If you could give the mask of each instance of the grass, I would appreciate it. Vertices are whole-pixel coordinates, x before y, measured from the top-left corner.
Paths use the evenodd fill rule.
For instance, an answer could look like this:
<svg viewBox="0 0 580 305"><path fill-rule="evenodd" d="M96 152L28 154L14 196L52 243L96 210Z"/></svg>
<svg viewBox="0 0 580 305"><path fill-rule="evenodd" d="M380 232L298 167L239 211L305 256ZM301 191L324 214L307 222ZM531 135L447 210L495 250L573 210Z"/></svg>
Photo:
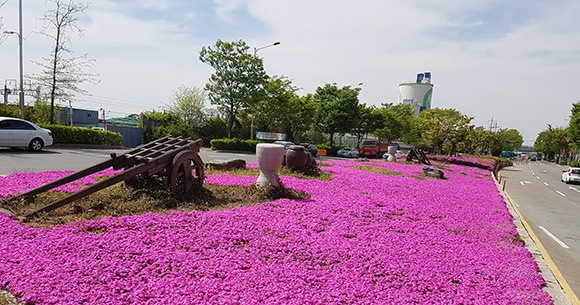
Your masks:
<svg viewBox="0 0 580 305"><path fill-rule="evenodd" d="M24 220L27 225L38 227L42 227L73 223L80 220L95 220L110 216L138 215L149 212L165 214L174 211L206 211L230 209L236 207L253 205L282 198L295 199L305 199L309 197L306 193L288 189L281 185L277 187L271 185L259 188L254 185L250 186L228 186L205 183L199 188L190 193L172 196L167 186L166 178L161 176L139 177L135 179L117 184L49 212ZM21 201L15 202L3 202L17 215L25 215L69 195L63 192L50 192L37 195L33 203ZM331 180L330 174L317 168L306 168L298 170L293 170L282 166L278 175L291 176L301 179L312 179ZM227 174L241 176L259 176L259 170L254 168L223 171L212 169L205 170L206 175Z"/></svg>

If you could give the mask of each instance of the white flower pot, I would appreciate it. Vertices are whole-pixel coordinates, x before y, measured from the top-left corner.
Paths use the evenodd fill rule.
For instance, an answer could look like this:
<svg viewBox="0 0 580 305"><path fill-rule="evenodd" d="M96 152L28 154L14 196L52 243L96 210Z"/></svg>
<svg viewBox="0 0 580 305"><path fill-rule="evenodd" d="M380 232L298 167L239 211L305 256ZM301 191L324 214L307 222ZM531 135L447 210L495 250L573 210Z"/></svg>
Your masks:
<svg viewBox="0 0 580 305"><path fill-rule="evenodd" d="M259 187L271 184L274 186L279 186L277 174L278 170L282 164L284 157L284 147L280 145L274 144L262 143L256 144L256 158L259 166L260 174L255 184Z"/></svg>
<svg viewBox="0 0 580 305"><path fill-rule="evenodd" d="M393 145L388 147L388 153L389 155L387 159L388 162L396 162L397 160L395 155L397 150L397 146L395 145Z"/></svg>

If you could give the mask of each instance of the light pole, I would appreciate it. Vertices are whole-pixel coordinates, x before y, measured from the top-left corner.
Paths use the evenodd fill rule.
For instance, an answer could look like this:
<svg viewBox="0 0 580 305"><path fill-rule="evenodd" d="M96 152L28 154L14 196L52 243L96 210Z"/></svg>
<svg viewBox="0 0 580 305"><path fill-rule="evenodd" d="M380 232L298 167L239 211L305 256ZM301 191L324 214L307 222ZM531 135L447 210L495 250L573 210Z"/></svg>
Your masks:
<svg viewBox="0 0 580 305"><path fill-rule="evenodd" d="M4 33L9 34L14 34L18 35L19 41L19 82L20 80L19 89L19 106L20 118L24 120L24 98L23 75L23 51L22 28L22 0L19 0L19 32L11 31L4 31Z"/></svg>
<svg viewBox="0 0 580 305"><path fill-rule="evenodd" d="M269 45L257 48L254 47L254 57L256 57L259 50L274 46L278 45L281 43L278 41L275 42Z"/></svg>

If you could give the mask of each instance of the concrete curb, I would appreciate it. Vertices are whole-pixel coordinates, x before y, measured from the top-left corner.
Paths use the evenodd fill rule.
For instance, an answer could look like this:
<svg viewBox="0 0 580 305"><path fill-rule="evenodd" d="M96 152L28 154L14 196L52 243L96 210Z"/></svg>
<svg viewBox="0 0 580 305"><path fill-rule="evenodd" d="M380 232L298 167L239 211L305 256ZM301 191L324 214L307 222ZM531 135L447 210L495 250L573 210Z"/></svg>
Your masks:
<svg viewBox="0 0 580 305"><path fill-rule="evenodd" d="M45 148L46 149L109 149L113 150L126 149L131 149L126 147L120 146L99 145L83 144L54 144Z"/></svg>

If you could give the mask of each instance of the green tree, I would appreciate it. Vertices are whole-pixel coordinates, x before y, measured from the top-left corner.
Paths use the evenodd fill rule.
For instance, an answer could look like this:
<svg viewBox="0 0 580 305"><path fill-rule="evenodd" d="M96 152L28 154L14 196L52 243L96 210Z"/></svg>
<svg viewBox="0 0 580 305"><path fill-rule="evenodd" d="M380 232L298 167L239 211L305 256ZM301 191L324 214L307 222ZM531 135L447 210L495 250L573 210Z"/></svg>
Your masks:
<svg viewBox="0 0 580 305"><path fill-rule="evenodd" d="M335 85L326 84L324 87L318 87L313 97L318 106L316 119L319 129L330 136L330 145L333 146L333 135L336 133L346 133L352 130L359 115L359 102L358 98L359 88L353 88L346 86L339 88Z"/></svg>
<svg viewBox="0 0 580 305"><path fill-rule="evenodd" d="M203 124L205 117L204 110L206 95L204 91L198 88L180 87L174 93L173 102L168 107L168 112L172 114L178 119L176 129L180 135L193 138L199 137L199 131Z"/></svg>
<svg viewBox="0 0 580 305"><path fill-rule="evenodd" d="M534 146L535 151L541 152L545 155L547 159L555 159L559 158L561 152L568 149L569 144L567 140L567 133L565 129L559 127L555 128L548 124L547 129L539 133L536 139Z"/></svg>
<svg viewBox="0 0 580 305"><path fill-rule="evenodd" d="M358 120L355 121L355 125L351 131L356 135L357 139L357 143L360 143L363 138L368 134L374 133L378 129L382 128L384 120L384 118L378 109L374 106L368 106L365 104L359 104L358 116Z"/></svg>
<svg viewBox="0 0 580 305"><path fill-rule="evenodd" d="M50 57L43 58L44 62L36 62L42 69L41 74L33 76L43 87L48 88L48 95L50 103L50 124L54 122L54 113L55 99L64 100L72 98L75 93L86 93L86 91L78 86L82 83L91 82L97 82L96 75L84 72L83 69L93 66L94 59L88 58L86 54L78 57L70 56L73 53L70 47L71 43L71 39L70 32L75 32L82 37L83 31L79 25L80 20L79 16L85 14L88 5L76 2L73 0L46 0L54 4L54 9L47 11L42 18L44 22L44 27L41 33L54 41Z"/></svg>
<svg viewBox="0 0 580 305"><path fill-rule="evenodd" d="M254 125L258 130L267 131L280 131L275 129L280 128L284 116L286 116L290 102L295 96L296 89L286 77L275 76L268 79L267 83L265 85L263 94L258 102L255 103L252 108L248 110L253 117Z"/></svg>
<svg viewBox="0 0 580 305"><path fill-rule="evenodd" d="M571 142L576 149L580 149L580 101L578 101L572 105L571 114L567 131Z"/></svg>
<svg viewBox="0 0 580 305"><path fill-rule="evenodd" d="M263 88L267 80L267 76L263 67L263 63L261 59L249 53L249 48L245 42L241 40L234 42L226 42L218 40L213 48L210 46L201 48L199 59L214 68L215 72L210 76L209 81L205 87L208 92L208 96L210 101L213 105L217 105L219 110L223 113L227 121L227 137L231 138L234 126L238 120L240 112L248 108L258 100L263 93Z"/></svg>
<svg viewBox="0 0 580 305"><path fill-rule="evenodd" d="M280 121L280 125L283 132L287 134L287 139L290 141L294 141L298 140L300 136L311 128L314 123L316 105L311 94L300 97L295 95L288 101L288 108L284 111Z"/></svg>
<svg viewBox="0 0 580 305"><path fill-rule="evenodd" d="M378 137L384 140L402 140L402 138L410 133L413 126L414 112L411 105L400 104L394 105L391 103L385 103L378 110L378 112L381 116L381 122L379 126L374 132Z"/></svg>
<svg viewBox="0 0 580 305"><path fill-rule="evenodd" d="M436 108L428 110L422 111L417 118L419 129L421 133L422 139L425 143L431 147L434 153L443 153L443 145L447 142L447 147L450 155L456 153L458 146L465 140L470 129L470 123L473 118L463 114L455 109L443 109Z"/></svg>

